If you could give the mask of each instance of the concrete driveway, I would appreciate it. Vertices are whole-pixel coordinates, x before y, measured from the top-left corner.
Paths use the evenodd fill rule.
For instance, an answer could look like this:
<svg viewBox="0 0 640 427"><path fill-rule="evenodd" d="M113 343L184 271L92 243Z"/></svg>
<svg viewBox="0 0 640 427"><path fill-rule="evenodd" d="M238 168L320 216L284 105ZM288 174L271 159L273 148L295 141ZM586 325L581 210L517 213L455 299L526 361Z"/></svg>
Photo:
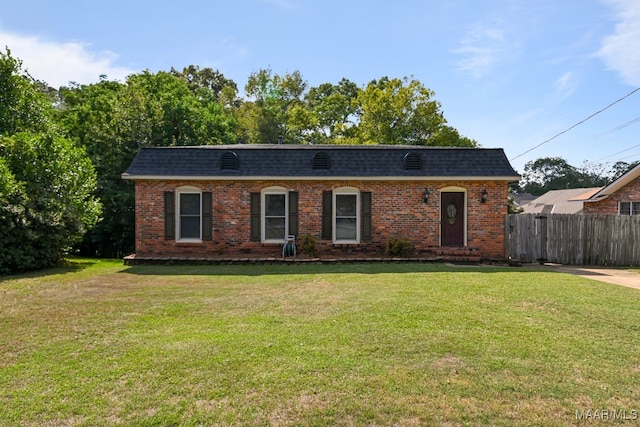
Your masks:
<svg viewBox="0 0 640 427"><path fill-rule="evenodd" d="M584 266L575 266L554 264L532 265L526 265L540 271L554 271L577 275L586 278L633 288L640 289L640 275L639 273L619 268L615 268Z"/></svg>

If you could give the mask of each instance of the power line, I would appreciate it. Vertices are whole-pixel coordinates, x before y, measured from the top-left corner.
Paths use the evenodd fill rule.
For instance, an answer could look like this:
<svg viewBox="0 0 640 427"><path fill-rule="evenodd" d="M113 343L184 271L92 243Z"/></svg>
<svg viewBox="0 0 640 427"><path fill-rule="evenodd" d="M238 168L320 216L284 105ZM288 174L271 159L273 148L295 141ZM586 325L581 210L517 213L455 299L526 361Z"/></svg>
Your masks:
<svg viewBox="0 0 640 427"><path fill-rule="evenodd" d="M640 156L640 153L634 153L636 154L629 155L618 160L624 160L630 158L634 158Z"/></svg>
<svg viewBox="0 0 640 427"><path fill-rule="evenodd" d="M542 142L528 150L510 159L512 161L532 151L549 142L566 133L574 128L606 110L630 96L636 92L640 91L640 86L626 95L613 102L600 110L592 114L586 118L573 125L550 138Z"/></svg>
<svg viewBox="0 0 640 427"><path fill-rule="evenodd" d="M616 127L606 132L601 134L596 137L597 138L616 132L629 126L635 123L640 122L640 117L638 117L634 119Z"/></svg>
<svg viewBox="0 0 640 427"><path fill-rule="evenodd" d="M615 132L622 129L635 123L640 122L640 117L638 117L617 127L611 130L611 132Z"/></svg>
<svg viewBox="0 0 640 427"><path fill-rule="evenodd" d="M635 148L640 147L640 144L638 144L631 147L613 154L603 157L593 162L598 162L601 160L607 159L607 158L615 156L631 150Z"/></svg>

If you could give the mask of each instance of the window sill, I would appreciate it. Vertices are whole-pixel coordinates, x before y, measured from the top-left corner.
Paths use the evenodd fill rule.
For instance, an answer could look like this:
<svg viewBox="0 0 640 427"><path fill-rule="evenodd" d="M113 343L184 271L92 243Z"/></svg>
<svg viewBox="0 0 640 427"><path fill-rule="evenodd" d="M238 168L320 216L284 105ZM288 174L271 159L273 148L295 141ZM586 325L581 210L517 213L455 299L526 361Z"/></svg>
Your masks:
<svg viewBox="0 0 640 427"><path fill-rule="evenodd" d="M199 245L200 245L204 242L202 240L196 239L183 239L181 240L176 240L175 244L179 246Z"/></svg>

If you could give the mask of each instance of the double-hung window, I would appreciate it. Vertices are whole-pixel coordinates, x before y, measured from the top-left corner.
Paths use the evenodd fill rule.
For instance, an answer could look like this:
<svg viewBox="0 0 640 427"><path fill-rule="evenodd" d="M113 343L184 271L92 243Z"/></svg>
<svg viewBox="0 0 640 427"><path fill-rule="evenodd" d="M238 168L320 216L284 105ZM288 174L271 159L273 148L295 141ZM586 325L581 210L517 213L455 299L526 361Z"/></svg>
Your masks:
<svg viewBox="0 0 640 427"><path fill-rule="evenodd" d="M640 202L620 202L619 205L619 214L622 215L640 215Z"/></svg>
<svg viewBox="0 0 640 427"><path fill-rule="evenodd" d="M359 192L354 189L338 189L333 192L333 212L334 232L333 241L339 243L358 243L360 239L360 223Z"/></svg>
<svg viewBox="0 0 640 427"><path fill-rule="evenodd" d="M273 191L267 191L263 193L263 204L264 208L263 223L263 241L283 241L285 238L285 233L287 229L287 192L275 190Z"/></svg>
<svg viewBox="0 0 640 427"><path fill-rule="evenodd" d="M250 193L250 239L253 241L259 241L265 243L283 243L288 235L297 235L298 231L298 192L281 187L275 186L264 189L260 192L254 192Z"/></svg>
<svg viewBox="0 0 640 427"><path fill-rule="evenodd" d="M212 240L213 227L212 214L212 193L209 191L203 191L195 187L186 186L177 188L175 191L164 191L164 234L165 240L175 240L179 242L200 242L206 240Z"/></svg>
<svg viewBox="0 0 640 427"><path fill-rule="evenodd" d="M201 240L201 193L195 193L181 192L179 195L179 202L178 240Z"/></svg>
<svg viewBox="0 0 640 427"><path fill-rule="evenodd" d="M322 195L322 228L321 239L330 240L336 244L358 244L362 241L371 241L373 228L372 221L372 194L368 191L361 191L356 188L348 187L336 188L338 189L324 191Z"/></svg>

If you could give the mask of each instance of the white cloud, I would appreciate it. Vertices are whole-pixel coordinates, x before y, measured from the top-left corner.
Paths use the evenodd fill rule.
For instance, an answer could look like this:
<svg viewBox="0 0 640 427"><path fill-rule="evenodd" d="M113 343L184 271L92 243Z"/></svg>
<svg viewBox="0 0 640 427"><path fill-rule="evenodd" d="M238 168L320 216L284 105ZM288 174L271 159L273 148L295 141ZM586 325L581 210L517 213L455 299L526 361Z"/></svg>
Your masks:
<svg viewBox="0 0 640 427"><path fill-rule="evenodd" d="M555 84L556 94L561 98L566 98L574 92L576 88L576 80L573 72L570 71L565 73L560 77L556 80Z"/></svg>
<svg viewBox="0 0 640 427"><path fill-rule="evenodd" d="M43 40L34 36L24 36L0 31L0 49L8 47L13 57L22 60L22 67L27 70L32 77L38 80L44 81L51 86L56 88L67 85L70 81L82 84L93 83L99 81L101 75L105 75L111 80L125 80L127 76L138 71L115 65L118 57L115 53L107 51L93 52L87 44L75 41L62 43Z"/></svg>
<svg viewBox="0 0 640 427"><path fill-rule="evenodd" d="M636 0L607 0L607 2L613 6L616 12L617 23L613 34L605 38L601 47L597 55L602 58L609 68L619 73L625 83L635 86L640 86L640 49L637 48L640 44L640 3Z"/></svg>
<svg viewBox="0 0 640 427"><path fill-rule="evenodd" d="M462 40L459 48L455 49L453 52L462 56L462 58L458 63L457 70L468 73L477 78L483 77L499 62L508 54L508 44L505 39L504 30L497 28L489 27L481 23L475 26Z"/></svg>

